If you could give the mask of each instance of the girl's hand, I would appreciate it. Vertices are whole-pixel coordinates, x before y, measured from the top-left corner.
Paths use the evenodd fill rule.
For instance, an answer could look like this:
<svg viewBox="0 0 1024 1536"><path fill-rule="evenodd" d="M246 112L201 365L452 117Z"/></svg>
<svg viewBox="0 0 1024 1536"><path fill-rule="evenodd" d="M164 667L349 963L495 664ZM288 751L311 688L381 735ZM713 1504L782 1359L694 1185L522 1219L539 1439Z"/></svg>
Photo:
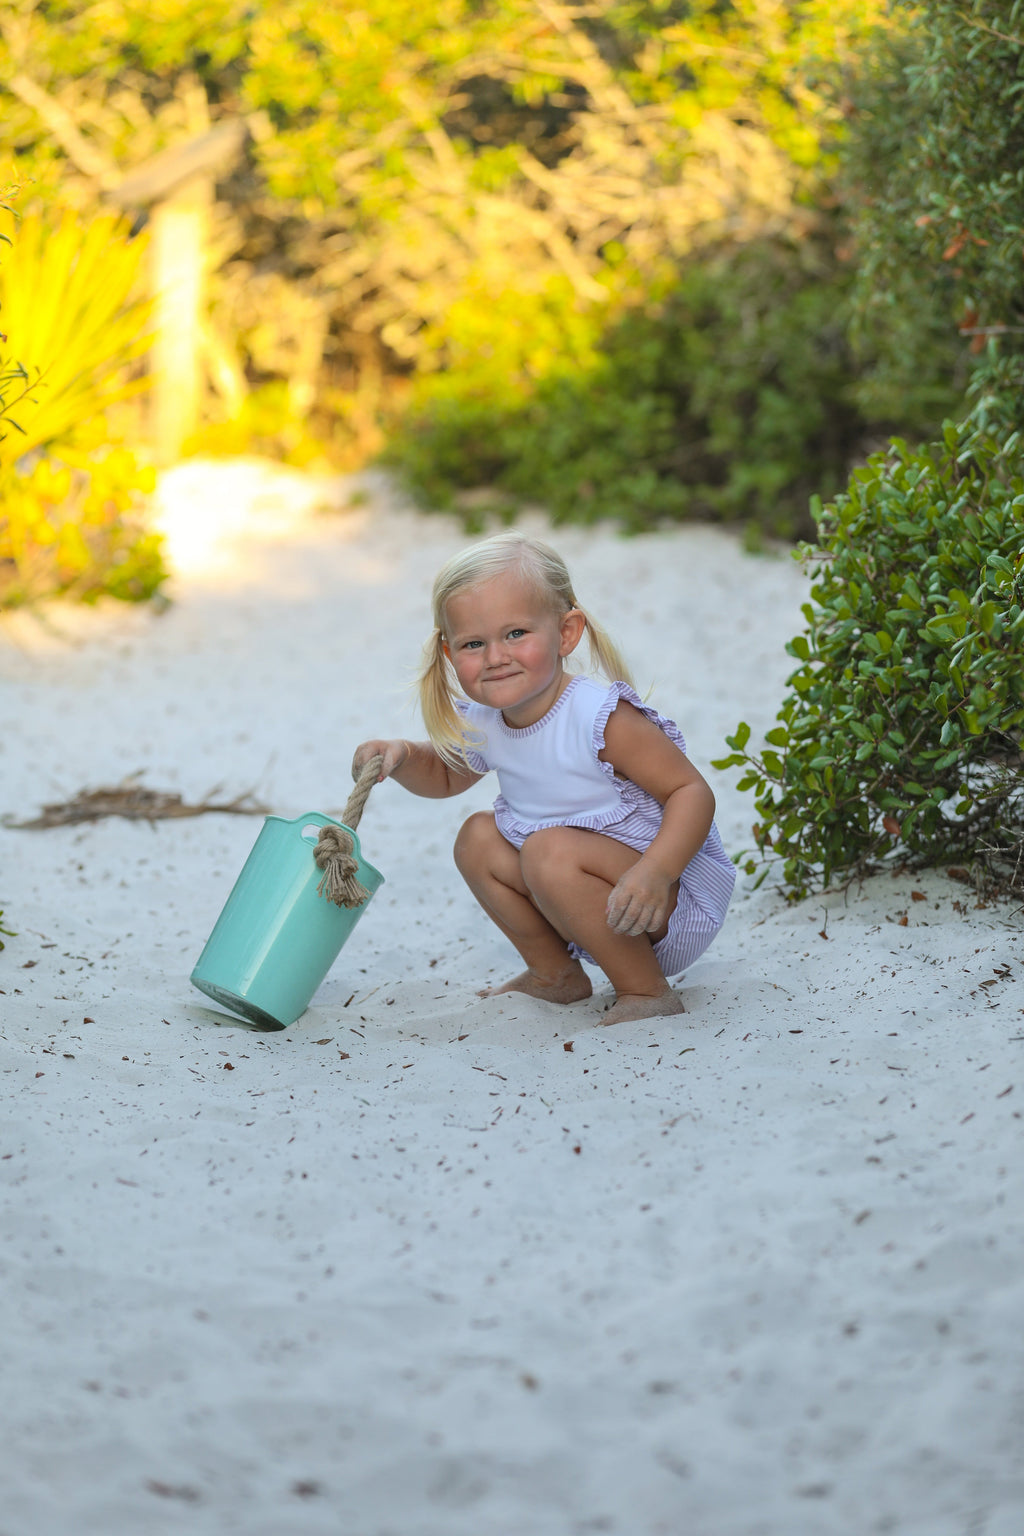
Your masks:
<svg viewBox="0 0 1024 1536"><path fill-rule="evenodd" d="M645 932L656 933L665 923L671 909L673 881L666 875L647 867L642 860L624 874L610 893L606 907L608 924L615 933L625 936L638 936Z"/></svg>
<svg viewBox="0 0 1024 1536"><path fill-rule="evenodd" d="M362 743L355 751L352 766L353 777L357 779L370 760L378 755L382 760L376 783L392 776L407 791L428 798L444 798L466 791L481 777L469 770L463 773L449 767L429 741L419 742L397 739L393 740L372 740Z"/></svg>
<svg viewBox="0 0 1024 1536"><path fill-rule="evenodd" d="M352 776L354 780L358 778L368 762L374 757L380 755L383 759L377 783L382 782L408 761L411 750L409 742L404 740L372 740L363 743L356 749L352 764Z"/></svg>

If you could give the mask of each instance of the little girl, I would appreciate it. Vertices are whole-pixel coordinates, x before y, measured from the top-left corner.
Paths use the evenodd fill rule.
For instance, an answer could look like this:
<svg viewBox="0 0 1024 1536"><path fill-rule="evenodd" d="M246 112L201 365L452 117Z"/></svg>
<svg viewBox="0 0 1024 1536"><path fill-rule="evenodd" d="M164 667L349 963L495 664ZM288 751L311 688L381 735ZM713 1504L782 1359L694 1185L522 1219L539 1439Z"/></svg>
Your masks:
<svg viewBox="0 0 1024 1536"><path fill-rule="evenodd" d="M434 635L427 645L420 681L420 702L430 741L378 740L363 743L353 756L354 777L373 755L383 755L380 779L390 776L419 796L445 797L464 792L494 767L500 791L492 812L476 812L462 825L454 849L457 866L483 909L515 946L527 967L522 974L480 996L517 991L560 1004L585 999L593 989L580 959L599 965L615 988L616 1000L602 1020L608 1024L684 1011L666 979L686 969L710 944L723 923L736 875L713 821L713 792L685 754L685 743L677 726L641 701L615 645L578 604L564 562L550 547L512 531L484 540L452 559L437 576L433 592ZM569 673L564 664L586 633L593 662L609 681Z"/></svg>

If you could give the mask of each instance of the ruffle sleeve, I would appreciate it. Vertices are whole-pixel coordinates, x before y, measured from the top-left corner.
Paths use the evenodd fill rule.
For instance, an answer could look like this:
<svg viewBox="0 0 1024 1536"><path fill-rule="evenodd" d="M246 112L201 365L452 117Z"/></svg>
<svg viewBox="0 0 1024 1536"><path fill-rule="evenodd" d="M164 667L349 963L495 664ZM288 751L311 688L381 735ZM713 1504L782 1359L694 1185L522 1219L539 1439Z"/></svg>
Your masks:
<svg viewBox="0 0 1024 1536"><path fill-rule="evenodd" d="M597 756L605 747L605 736L608 720L620 701L627 702L663 731L665 735L685 753L687 749L684 737L675 722L643 702L633 688L624 682L616 681L610 685L608 692L599 709L594 723L593 750L603 772L628 797L629 788L636 789L632 782L618 777L612 765Z"/></svg>

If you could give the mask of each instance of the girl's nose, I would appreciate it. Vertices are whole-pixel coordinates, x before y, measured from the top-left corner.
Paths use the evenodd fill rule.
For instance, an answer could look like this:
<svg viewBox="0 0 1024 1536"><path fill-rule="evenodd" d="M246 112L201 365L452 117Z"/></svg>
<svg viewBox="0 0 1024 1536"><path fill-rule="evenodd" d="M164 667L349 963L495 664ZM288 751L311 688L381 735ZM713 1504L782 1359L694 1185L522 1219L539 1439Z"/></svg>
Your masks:
<svg viewBox="0 0 1024 1536"><path fill-rule="evenodd" d="M492 666L500 663L505 658L506 652L505 642L502 638L487 643L485 650L485 660L487 665Z"/></svg>

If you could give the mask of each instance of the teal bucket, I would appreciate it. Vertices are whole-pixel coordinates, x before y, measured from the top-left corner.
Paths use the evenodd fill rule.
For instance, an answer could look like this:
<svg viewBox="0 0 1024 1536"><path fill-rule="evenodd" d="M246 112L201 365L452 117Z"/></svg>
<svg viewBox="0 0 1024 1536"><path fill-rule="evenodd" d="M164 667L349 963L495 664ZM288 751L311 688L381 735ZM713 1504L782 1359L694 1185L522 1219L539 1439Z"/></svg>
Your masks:
<svg viewBox="0 0 1024 1536"><path fill-rule="evenodd" d="M313 855L321 827L346 825L316 812L290 819L268 816L192 973L191 982L210 998L262 1028L285 1028L302 1015L384 877L363 859L356 833L349 827L359 880L371 895L356 908L341 908L318 893L321 874Z"/></svg>

